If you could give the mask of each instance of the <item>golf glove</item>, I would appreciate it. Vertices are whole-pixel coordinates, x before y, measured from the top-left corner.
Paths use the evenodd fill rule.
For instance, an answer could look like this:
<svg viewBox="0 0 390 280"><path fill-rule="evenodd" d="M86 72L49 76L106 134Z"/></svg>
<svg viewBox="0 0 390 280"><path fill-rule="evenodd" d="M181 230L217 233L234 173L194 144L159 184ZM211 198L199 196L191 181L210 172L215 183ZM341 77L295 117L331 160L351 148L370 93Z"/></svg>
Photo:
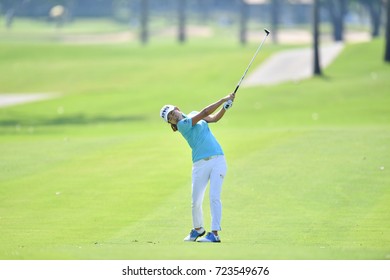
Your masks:
<svg viewBox="0 0 390 280"><path fill-rule="evenodd" d="M231 100L229 100L225 102L223 106L224 109L226 110L230 109L233 105L233 101Z"/></svg>

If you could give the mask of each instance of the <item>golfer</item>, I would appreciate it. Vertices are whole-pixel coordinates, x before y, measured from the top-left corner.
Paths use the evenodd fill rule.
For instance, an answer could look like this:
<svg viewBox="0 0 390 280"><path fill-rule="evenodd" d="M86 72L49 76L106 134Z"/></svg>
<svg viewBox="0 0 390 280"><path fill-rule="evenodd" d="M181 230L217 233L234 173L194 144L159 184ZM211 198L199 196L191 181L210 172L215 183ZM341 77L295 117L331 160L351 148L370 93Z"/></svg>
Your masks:
<svg viewBox="0 0 390 280"><path fill-rule="evenodd" d="M167 105L163 106L160 112L160 116L171 125L173 131L179 131L187 141L192 150L192 159L193 163L192 172L192 212L193 228L188 236L184 238L184 241L213 242L221 242L218 233L221 229L221 225L222 207L220 199L223 180L226 174L227 169L223 151L220 145L210 130L208 124L219 121L224 115L227 109L231 107L235 97L235 94L231 94L206 107L201 112L192 112L187 115L181 112L179 108L172 105ZM204 228L202 206L203 201L206 188L210 180L210 193L211 227L211 231L204 236L206 232ZM222 105L224 105L216 114L212 114Z"/></svg>

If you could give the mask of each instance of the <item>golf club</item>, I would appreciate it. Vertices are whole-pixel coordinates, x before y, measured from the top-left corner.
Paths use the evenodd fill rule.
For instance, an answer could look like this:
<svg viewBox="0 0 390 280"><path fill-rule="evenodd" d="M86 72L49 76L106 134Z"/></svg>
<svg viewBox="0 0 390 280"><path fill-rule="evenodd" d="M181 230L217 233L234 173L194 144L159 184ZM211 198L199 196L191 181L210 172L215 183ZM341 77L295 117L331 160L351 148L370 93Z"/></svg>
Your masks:
<svg viewBox="0 0 390 280"><path fill-rule="evenodd" d="M262 46L266 39L270 33L270 31L264 28L264 30L266 34L257 50L249 64L240 80L239 81L234 91L234 95L235 94L240 86L240 85L249 69L254 60Z"/></svg>

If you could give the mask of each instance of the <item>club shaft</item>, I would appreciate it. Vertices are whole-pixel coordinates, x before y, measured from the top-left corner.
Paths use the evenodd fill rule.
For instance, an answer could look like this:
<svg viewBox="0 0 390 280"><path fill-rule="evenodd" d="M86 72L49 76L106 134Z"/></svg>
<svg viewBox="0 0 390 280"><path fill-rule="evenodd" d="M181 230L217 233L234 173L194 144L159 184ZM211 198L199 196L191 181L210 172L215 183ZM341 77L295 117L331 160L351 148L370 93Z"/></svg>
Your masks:
<svg viewBox="0 0 390 280"><path fill-rule="evenodd" d="M270 32L267 30L266 29L266 34L263 39L257 50L251 60L243 75L239 81L234 91L234 93L236 93L241 84L241 83L246 75L255 58L262 47L262 46L264 43Z"/></svg>

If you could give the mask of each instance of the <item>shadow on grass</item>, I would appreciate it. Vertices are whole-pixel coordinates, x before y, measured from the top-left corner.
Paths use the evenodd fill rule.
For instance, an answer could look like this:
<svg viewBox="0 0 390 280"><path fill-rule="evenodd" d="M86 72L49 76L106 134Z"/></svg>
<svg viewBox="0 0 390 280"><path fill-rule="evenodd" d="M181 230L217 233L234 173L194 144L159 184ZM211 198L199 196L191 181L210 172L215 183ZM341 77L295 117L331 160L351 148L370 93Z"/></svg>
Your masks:
<svg viewBox="0 0 390 280"><path fill-rule="evenodd" d="M142 122L147 120L146 116L138 115L109 116L102 115L94 116L88 116L81 114L77 114L79 115L75 115L53 118L49 118L45 119L30 117L25 117L18 119L12 119L0 120L0 126L9 126L28 125L33 126L46 125L50 126L73 125L88 125L92 124L115 123L138 122Z"/></svg>

